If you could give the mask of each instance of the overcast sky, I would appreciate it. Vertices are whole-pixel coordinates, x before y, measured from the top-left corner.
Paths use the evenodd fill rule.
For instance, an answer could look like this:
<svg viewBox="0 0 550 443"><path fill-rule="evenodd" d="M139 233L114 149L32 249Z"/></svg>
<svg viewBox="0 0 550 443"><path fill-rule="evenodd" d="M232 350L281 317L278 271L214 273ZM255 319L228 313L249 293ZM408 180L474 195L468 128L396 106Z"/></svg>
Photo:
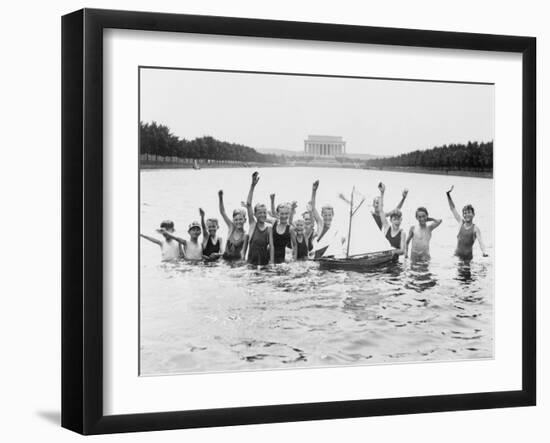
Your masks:
<svg viewBox="0 0 550 443"><path fill-rule="evenodd" d="M347 143L347 152L390 155L447 144L471 141L489 141L494 139L494 85L480 85L368 79L337 78L157 69L141 69L141 121L165 124L178 137L188 139L209 135L223 141L239 143L255 148L284 149L303 151L303 142L309 134L342 136Z"/></svg>

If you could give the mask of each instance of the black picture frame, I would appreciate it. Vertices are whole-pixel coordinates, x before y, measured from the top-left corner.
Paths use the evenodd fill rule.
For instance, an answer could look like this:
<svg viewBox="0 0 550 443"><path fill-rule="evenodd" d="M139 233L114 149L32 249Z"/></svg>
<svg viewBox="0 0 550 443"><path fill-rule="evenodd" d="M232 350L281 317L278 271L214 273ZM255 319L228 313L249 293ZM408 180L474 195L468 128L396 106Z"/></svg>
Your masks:
<svg viewBox="0 0 550 443"><path fill-rule="evenodd" d="M525 37L417 30L207 16L83 9L64 16L62 20L62 426L82 434L94 434L328 419L536 405L536 38ZM348 401L279 405L106 416L103 412L103 297L103 150L102 146L103 130L103 31L109 28L324 41L507 52L522 54L522 122L523 194L522 335L522 390Z"/></svg>

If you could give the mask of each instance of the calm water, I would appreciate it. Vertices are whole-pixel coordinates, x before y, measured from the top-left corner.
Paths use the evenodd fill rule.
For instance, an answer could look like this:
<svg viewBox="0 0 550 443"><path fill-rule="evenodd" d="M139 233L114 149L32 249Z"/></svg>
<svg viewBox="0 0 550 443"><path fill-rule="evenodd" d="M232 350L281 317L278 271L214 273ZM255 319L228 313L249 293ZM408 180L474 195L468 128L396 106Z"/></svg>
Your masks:
<svg viewBox="0 0 550 443"><path fill-rule="evenodd" d="M334 223L345 232L346 208L336 195L341 192L349 193L353 185L371 201L379 181L386 183L386 208L394 207L400 199L402 187L411 190L404 207L403 227L407 230L414 222L414 208L425 205L434 218L443 218L443 224L434 231L431 244L432 259L429 265L417 266L407 262L380 268L369 273L320 271L314 262L281 264L268 271L220 263L208 264L161 264L159 247L145 240L141 240L141 338L140 360L142 375L224 371L492 358L493 344L493 181L486 179L344 169L312 168L262 168L254 200L267 203L269 194L275 191L278 201L298 200L300 213L310 197L312 181L320 179L318 203L332 203L336 212ZM145 170L141 172L141 233L156 235L155 230L163 219L174 219L177 233L186 238L187 224L199 218L198 207L203 207L208 215L220 218L220 234L225 239L228 231L217 210L217 190L223 189L228 214L246 198L253 169L170 170ZM458 226L448 208L445 192L452 183L456 186L453 195L458 208L471 202L476 209L475 223L480 227L491 258L483 258L476 243L473 262L467 267L453 257Z"/></svg>

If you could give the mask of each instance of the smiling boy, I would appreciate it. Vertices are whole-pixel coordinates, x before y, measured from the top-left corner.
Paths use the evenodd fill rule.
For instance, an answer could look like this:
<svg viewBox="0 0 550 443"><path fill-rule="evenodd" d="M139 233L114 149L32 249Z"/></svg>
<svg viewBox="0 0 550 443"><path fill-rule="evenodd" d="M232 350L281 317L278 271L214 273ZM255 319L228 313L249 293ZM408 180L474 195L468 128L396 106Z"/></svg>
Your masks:
<svg viewBox="0 0 550 443"><path fill-rule="evenodd" d="M183 246L183 255L184 259L192 261L198 261L203 259L203 252L202 243L198 241L201 233L201 226L199 222L195 221L189 225L188 232L190 239L186 240L172 234L165 229L160 229L157 231L166 237L176 241Z"/></svg>
<svg viewBox="0 0 550 443"><path fill-rule="evenodd" d="M442 219L436 219L429 217L428 210L424 207L419 207L416 211L415 216L419 224L411 227L406 242L405 253L405 257L408 257L408 247L410 242L412 241L411 252L410 258L414 261L426 261L430 259L430 255L429 246L433 230L437 228L442 223ZM428 222L432 222L429 225Z"/></svg>
<svg viewBox="0 0 550 443"><path fill-rule="evenodd" d="M473 260L473 246L477 238L483 257L488 257L488 256L479 228L472 222L475 215L475 210L471 204L464 206L461 218L456 208L451 196L454 186L452 186L446 193L450 209L453 214L456 221L461 225L457 237L457 246L454 254L461 259L467 261Z"/></svg>

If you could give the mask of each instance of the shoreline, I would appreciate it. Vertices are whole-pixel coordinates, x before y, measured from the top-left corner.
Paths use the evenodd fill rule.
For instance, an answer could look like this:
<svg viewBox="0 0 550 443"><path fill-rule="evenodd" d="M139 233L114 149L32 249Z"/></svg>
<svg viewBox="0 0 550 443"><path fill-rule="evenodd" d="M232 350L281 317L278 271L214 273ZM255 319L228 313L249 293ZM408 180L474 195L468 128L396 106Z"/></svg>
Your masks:
<svg viewBox="0 0 550 443"><path fill-rule="evenodd" d="M418 167L367 167L366 170L382 171L397 172L416 173L438 175L443 175L458 176L471 177L493 179L493 172L474 171L462 170L441 170Z"/></svg>
<svg viewBox="0 0 550 443"><path fill-rule="evenodd" d="M351 165L315 164L265 164L261 163L237 164L230 164L200 163L200 169L246 168L256 169L254 168L277 167L285 168L296 167L316 167L340 169L357 169L373 171L381 171L428 174L437 175L443 175L458 176L493 179L493 172L470 171L464 170L439 170L416 167L358 167ZM139 170L180 169L193 169L193 165L185 163L145 163L141 162L139 166Z"/></svg>

